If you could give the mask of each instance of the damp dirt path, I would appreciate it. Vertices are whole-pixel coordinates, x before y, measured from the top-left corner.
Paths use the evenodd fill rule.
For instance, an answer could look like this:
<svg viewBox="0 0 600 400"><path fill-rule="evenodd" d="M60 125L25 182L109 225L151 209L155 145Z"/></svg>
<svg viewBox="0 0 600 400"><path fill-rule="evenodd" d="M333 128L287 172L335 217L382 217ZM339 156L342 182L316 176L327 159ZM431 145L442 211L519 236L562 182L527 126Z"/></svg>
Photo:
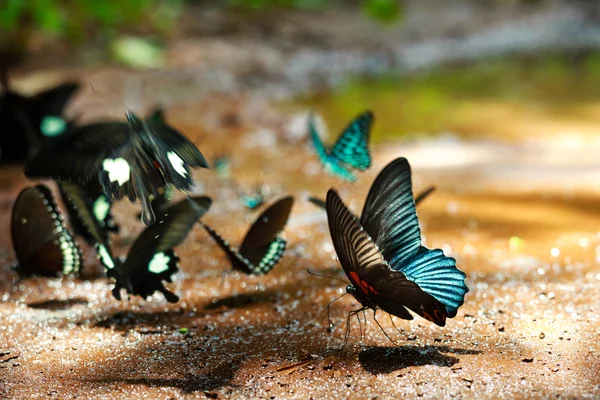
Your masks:
<svg viewBox="0 0 600 400"><path fill-rule="evenodd" d="M257 105L215 99L167 109L167 118L195 141L210 161L222 153L231 157L231 179L218 178L212 171L195 171L196 192L213 196L215 203L204 219L232 242L238 242L255 214L242 208L238 195L264 182L275 194L292 193L297 199L285 235L290 243L283 261L266 277L250 277L231 272L225 256L199 226L177 250L181 258L181 274L171 287L182 298L178 304L168 304L158 295L148 301L135 298L119 302L110 295L111 283L102 277L92 249L86 248L87 267L81 278L19 280L9 265L14 261L9 234L10 208L20 189L28 184L18 167L0 171L0 396L4 398L339 398L390 398L402 396L433 398L531 398L600 396L599 320L600 288L599 186L600 166L587 149L545 149L440 139L407 143L386 143L373 146L374 166L352 186L324 175L309 145L294 134L293 121L271 109L263 127L247 124L241 115ZM359 305L347 295L332 306L333 334L327 333L327 304L344 292L344 283L309 275L306 270L344 279L330 242L325 213L306 201L308 195L324 196L328 188L335 186L352 209L358 211L374 176L388 162L401 154L413 162L416 191L434 183L439 189L418 207L426 245L444 249L467 274L470 290L457 316L442 329L421 319L392 321L381 312L376 319L397 344L393 344L382 334L369 311L360 328L354 319L348 345L342 351L346 314ZM117 254L124 254L143 225L134 219L139 207L119 202L115 212L123 231L114 240ZM89 93L76 100L76 108L99 97ZM190 123L194 115L204 115L203 124Z"/></svg>

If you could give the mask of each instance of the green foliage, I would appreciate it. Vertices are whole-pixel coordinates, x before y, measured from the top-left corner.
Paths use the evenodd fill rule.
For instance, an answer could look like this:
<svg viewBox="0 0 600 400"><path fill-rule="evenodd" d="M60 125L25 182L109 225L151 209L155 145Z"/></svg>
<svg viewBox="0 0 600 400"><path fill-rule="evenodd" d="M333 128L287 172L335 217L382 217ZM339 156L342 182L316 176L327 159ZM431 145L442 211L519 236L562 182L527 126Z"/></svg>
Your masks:
<svg viewBox="0 0 600 400"><path fill-rule="evenodd" d="M39 30L56 36L74 40L86 38L94 34L110 34L119 29L136 26L158 30L167 30L173 21L179 14L183 0L0 0L0 35L21 33L25 30Z"/></svg>

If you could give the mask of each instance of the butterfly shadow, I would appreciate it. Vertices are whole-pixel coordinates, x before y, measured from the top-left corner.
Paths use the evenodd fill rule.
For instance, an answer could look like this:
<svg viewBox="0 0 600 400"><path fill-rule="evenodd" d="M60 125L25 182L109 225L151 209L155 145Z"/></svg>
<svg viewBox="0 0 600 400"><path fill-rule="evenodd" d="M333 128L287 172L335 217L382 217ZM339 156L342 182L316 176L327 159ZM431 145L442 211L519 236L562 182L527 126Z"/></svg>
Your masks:
<svg viewBox="0 0 600 400"><path fill-rule="evenodd" d="M280 296L278 292L274 291L257 291L255 292L238 294L215 300L204 307L205 310L216 310L224 308L231 309L243 308L249 305L268 303L275 303Z"/></svg>
<svg viewBox="0 0 600 400"><path fill-rule="evenodd" d="M27 307L35 309L49 310L54 311L63 310L67 310L75 306L86 305L90 302L88 299L80 297L75 297L75 298L60 300L47 300L28 303Z"/></svg>
<svg viewBox="0 0 600 400"><path fill-rule="evenodd" d="M359 360L364 369L371 374L386 374L409 367L416 366L432 365L444 367L450 367L459 362L459 358L443 353L462 354L477 354L481 352L476 350L451 348L447 346L412 346L386 347L374 346L363 349L359 354Z"/></svg>
<svg viewBox="0 0 600 400"><path fill-rule="evenodd" d="M236 355L225 362L208 365L202 369L202 373L185 372L182 377L172 378L151 378L147 377L133 378L123 378L118 376L87 380L88 382L99 383L122 383L132 385L141 385L149 387L156 387L175 388L180 390L185 394L189 394L197 392L203 392L208 397L213 397L210 392L218 389L229 384L233 379L246 357L242 355Z"/></svg>

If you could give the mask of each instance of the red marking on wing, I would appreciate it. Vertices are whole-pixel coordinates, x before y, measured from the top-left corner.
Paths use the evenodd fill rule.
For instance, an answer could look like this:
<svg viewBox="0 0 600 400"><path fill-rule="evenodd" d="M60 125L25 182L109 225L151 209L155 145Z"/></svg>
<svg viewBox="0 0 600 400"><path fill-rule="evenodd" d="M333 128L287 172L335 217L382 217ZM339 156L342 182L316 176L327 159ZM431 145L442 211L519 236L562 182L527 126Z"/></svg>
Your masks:
<svg viewBox="0 0 600 400"><path fill-rule="evenodd" d="M378 292L364 280L361 280L357 273L351 270L350 274L350 278L356 286L360 288L364 293L368 295L369 293L378 294Z"/></svg>

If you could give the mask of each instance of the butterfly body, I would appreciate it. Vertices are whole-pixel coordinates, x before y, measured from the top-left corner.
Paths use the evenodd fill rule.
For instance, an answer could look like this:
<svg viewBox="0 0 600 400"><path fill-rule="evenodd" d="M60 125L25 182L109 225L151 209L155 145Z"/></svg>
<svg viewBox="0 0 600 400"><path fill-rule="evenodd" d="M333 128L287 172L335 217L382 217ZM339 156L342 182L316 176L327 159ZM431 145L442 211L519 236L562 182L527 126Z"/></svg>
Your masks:
<svg viewBox="0 0 600 400"><path fill-rule="evenodd" d="M371 127L374 117L370 111L366 111L361 114L352 121L344 130L329 153L325 147L319 136L313 117L309 117L309 130L312 142L319 158L327 173L340 178L349 182L355 182L357 178L351 169L356 169L363 172L371 166L371 159L368 147Z"/></svg>
<svg viewBox="0 0 600 400"><path fill-rule="evenodd" d="M239 249L235 248L217 232L209 226L200 221L201 224L225 252L232 265L233 269L249 274L261 275L269 272L281 259L287 246L287 241L279 236L286 224L293 205L293 197L287 196L270 205L255 221L246 234Z"/></svg>
<svg viewBox="0 0 600 400"><path fill-rule="evenodd" d="M132 202L139 199L142 205L142 216L145 224L150 225L156 220L150 202L161 194L171 185L182 191L190 191L193 182L189 169L208 166L201 152L186 138L155 115L146 120L139 119L133 112L126 110L127 122L111 122L91 124L78 128L68 135L61 137L38 153L26 166L25 173L28 177L48 177L53 179L86 182L95 178L99 180L108 201L117 200L126 197Z"/></svg>
<svg viewBox="0 0 600 400"><path fill-rule="evenodd" d="M11 233L13 244L18 262L16 268L19 273L26 275L34 274L54 276L60 274L77 274L83 266L83 259L81 250L64 224L51 192L45 185L40 185L24 189L17 198L13 207L11 223Z"/></svg>
<svg viewBox="0 0 600 400"><path fill-rule="evenodd" d="M440 249L429 249L421 245L420 231L412 191L410 166L405 158L400 158L387 165L373 183L366 200L360 220L348 210L334 190L329 189L326 202L329 226L334 246L340 262L351 283L347 289L364 307L383 310L398 317L409 320L413 318L408 309L439 326L444 326L447 318L455 317L459 307L463 304L468 288L465 284L465 274L457 268L455 259L444 255Z"/></svg>

